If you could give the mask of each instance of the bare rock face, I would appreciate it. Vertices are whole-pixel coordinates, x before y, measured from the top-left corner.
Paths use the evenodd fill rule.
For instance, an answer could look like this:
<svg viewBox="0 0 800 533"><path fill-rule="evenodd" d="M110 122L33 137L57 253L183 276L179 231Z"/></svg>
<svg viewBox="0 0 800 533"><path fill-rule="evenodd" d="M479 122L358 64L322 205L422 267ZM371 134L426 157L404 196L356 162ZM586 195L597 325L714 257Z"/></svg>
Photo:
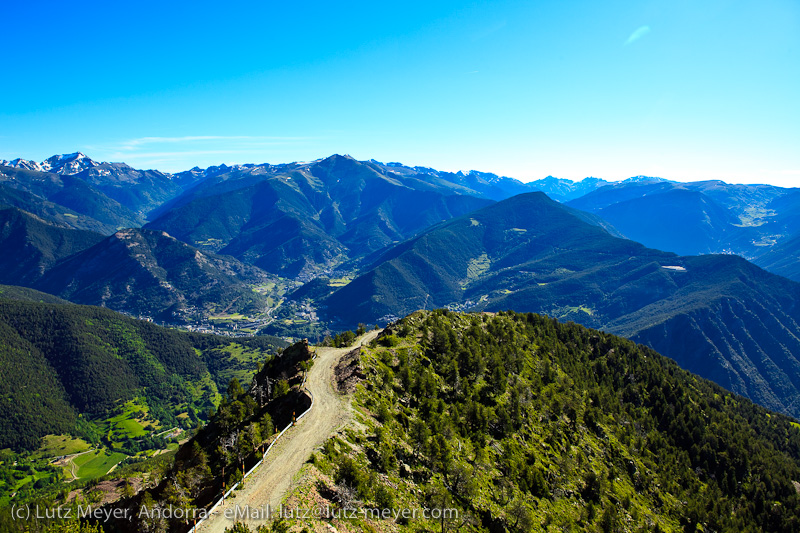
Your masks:
<svg viewBox="0 0 800 533"><path fill-rule="evenodd" d="M355 391L356 386L365 376L360 359L361 348L356 348L341 358L335 369L337 391L348 394Z"/></svg>

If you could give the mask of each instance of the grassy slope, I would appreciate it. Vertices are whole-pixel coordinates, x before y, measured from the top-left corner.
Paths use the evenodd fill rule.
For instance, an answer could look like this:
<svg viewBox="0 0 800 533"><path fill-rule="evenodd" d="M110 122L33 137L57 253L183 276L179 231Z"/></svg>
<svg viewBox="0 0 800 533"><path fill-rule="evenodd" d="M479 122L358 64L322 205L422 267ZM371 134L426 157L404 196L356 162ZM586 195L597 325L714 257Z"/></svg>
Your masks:
<svg viewBox="0 0 800 533"><path fill-rule="evenodd" d="M52 457L68 455L82 452L89 449L90 445L82 439L77 438L73 438L67 435L48 435L42 439L42 443L39 449L33 455L33 457Z"/></svg>
<svg viewBox="0 0 800 533"><path fill-rule="evenodd" d="M74 461L77 467L77 475L79 480L92 479L106 475L110 469L126 457L124 454L116 452L111 453L104 451L98 451L96 452L88 453L77 457Z"/></svg>

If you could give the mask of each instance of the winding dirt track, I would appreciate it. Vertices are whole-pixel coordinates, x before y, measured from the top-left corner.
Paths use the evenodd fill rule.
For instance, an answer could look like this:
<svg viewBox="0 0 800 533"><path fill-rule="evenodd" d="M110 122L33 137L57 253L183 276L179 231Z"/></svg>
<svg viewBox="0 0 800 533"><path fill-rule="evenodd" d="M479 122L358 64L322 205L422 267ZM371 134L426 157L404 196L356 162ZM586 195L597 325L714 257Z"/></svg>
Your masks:
<svg viewBox="0 0 800 533"><path fill-rule="evenodd" d="M93 447L85 451L70 455L67 458L67 462L70 466L70 473L73 479L68 482L74 481L78 479L77 474L78 469L74 462L74 459L79 456L95 451Z"/></svg>
<svg viewBox="0 0 800 533"><path fill-rule="evenodd" d="M233 525L234 519L224 516L227 509L230 517L238 510L263 510L267 504L272 511L276 510L291 487L293 478L310 456L313 451L351 418L350 399L334 390L334 368L342 356L354 348L375 338L379 332L372 331L357 339L349 348L316 348L317 358L307 377L306 387L314 396L314 407L296 426L288 430L273 448L264 462L245 482L244 488L238 490L235 497L227 499L196 531L206 533L223 533L225 528ZM259 519L240 520L252 526L267 522Z"/></svg>

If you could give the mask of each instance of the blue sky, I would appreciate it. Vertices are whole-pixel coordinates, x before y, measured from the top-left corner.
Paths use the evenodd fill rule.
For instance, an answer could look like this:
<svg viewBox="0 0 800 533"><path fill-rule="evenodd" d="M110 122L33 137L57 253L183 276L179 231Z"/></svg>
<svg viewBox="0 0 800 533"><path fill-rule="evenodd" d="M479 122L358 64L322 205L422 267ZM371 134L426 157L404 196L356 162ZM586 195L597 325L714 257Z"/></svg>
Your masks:
<svg viewBox="0 0 800 533"><path fill-rule="evenodd" d="M0 84L0 158L43 159L53 154L82 151L96 160L125 161L135 167L171 171L223 163L276 163L317 159L335 153L449 170L476 169L532 181L549 175L572 179L594 176L612 180L643 174L679 180L720 179L731 182L800 186L800 4L795 0L728 1L550 2L232 2L15 2L4 5L4 33L0 53L5 76Z"/></svg>

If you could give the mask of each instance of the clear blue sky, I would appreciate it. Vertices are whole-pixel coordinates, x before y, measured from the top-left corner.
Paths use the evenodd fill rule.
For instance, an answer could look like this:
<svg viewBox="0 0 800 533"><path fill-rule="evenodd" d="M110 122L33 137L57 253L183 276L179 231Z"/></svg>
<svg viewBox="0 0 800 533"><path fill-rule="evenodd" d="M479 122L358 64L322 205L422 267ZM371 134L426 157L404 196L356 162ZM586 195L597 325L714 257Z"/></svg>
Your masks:
<svg viewBox="0 0 800 533"><path fill-rule="evenodd" d="M449 170L474 169L512 176L527 181L551 175L573 179L594 176L615 180L642 174L679 180L718 179L800 186L800 3L795 0L722 1L717 0L465 2L238 2L33 2L6 2L0 58L4 73L0 89L0 158L43 159L53 154L82 151L96 160L125 161L134 166L172 171L221 163L274 163L315 159L337 153Z"/></svg>

